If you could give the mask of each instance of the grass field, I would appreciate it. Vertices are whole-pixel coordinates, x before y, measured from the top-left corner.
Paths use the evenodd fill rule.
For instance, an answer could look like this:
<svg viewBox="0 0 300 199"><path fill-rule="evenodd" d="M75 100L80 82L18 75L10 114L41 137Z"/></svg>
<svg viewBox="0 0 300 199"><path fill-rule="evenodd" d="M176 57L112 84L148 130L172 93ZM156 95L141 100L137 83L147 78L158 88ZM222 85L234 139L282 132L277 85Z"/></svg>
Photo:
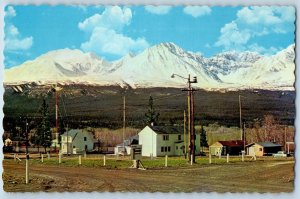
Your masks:
<svg viewBox="0 0 300 199"><path fill-rule="evenodd" d="M78 165L78 157L63 156L61 164L58 163L58 156L52 157L48 160L45 156L43 164L39 158L32 158L29 165L30 175L30 182L27 186L25 183L25 161L16 161L7 158L3 160L4 173L3 174L4 190L9 192L28 191L101 191L107 191L170 192L210 192L214 191L219 192L289 192L293 191L294 173L294 158L284 158L276 159L269 157L259 158L255 161L248 156L243 163L240 156L230 157L230 162L226 163L226 158L212 157L212 164L209 164L208 157L197 157L195 164L190 165L187 160L182 157L168 157L168 167L165 167L165 158L161 157L152 159L143 157L142 162L147 170L129 169L133 162L127 157L122 157L106 156L106 166L103 165L103 155L89 155L85 159L82 155L82 164Z"/></svg>

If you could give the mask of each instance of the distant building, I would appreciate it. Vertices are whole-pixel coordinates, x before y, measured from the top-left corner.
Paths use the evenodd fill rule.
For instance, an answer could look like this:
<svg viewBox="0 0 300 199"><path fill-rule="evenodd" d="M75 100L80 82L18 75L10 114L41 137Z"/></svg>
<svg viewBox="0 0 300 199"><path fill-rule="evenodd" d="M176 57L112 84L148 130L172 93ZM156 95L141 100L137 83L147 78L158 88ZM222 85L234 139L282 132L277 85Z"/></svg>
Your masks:
<svg viewBox="0 0 300 199"><path fill-rule="evenodd" d="M153 156L153 157L169 155L170 156L177 156L184 155L185 146L184 141L184 134L183 127L169 126L147 126L139 132L139 145L142 145L142 156ZM200 154L200 134L197 134L195 141L195 153L196 155ZM186 133L186 144L188 148L188 146L188 136Z"/></svg>
<svg viewBox="0 0 300 199"><path fill-rule="evenodd" d="M93 150L94 148L94 143L97 142L94 138L92 133L88 131L84 130L77 129L73 129L69 131L64 133L65 134L61 135L61 151L63 154L67 154L67 153L71 154L75 154L84 152L84 151L88 152Z"/></svg>
<svg viewBox="0 0 300 199"><path fill-rule="evenodd" d="M247 145L246 148L247 151L247 155L256 156L262 156L271 155L277 153L279 151L281 151L282 146L276 143L270 142L258 142L256 143L252 143Z"/></svg>
<svg viewBox="0 0 300 199"><path fill-rule="evenodd" d="M13 143L11 139L10 138L6 138L8 139L5 139L4 144L5 147L12 146Z"/></svg>
<svg viewBox="0 0 300 199"><path fill-rule="evenodd" d="M139 135L135 135L130 137L125 140L124 141L124 142L117 145L116 146L114 149L114 154L117 155L119 154L130 155L131 151L131 145L135 145L138 144L139 137L137 136Z"/></svg>
<svg viewBox="0 0 300 199"><path fill-rule="evenodd" d="M220 141L216 142L209 147L210 153L210 154L218 156L221 152L221 155L227 155L225 154L235 155L239 155L243 149L244 147L244 142L241 140L231 140L229 141Z"/></svg>

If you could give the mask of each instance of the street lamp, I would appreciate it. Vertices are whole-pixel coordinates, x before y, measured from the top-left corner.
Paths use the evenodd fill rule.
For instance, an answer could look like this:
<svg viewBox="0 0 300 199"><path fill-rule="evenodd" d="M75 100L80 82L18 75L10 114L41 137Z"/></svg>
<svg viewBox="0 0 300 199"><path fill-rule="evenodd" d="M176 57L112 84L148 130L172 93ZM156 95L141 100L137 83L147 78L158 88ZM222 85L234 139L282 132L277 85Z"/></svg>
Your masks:
<svg viewBox="0 0 300 199"><path fill-rule="evenodd" d="M187 80L188 85L188 89L183 89L183 91L188 91L188 121L189 143L189 161L193 162L194 164L195 160L195 138L194 119L194 96L193 94L195 90L191 87L192 82L193 83L198 83L197 78L195 75L191 81L190 74L187 78L177 74L173 74L172 73L171 78L175 78L175 76L177 76L183 79Z"/></svg>

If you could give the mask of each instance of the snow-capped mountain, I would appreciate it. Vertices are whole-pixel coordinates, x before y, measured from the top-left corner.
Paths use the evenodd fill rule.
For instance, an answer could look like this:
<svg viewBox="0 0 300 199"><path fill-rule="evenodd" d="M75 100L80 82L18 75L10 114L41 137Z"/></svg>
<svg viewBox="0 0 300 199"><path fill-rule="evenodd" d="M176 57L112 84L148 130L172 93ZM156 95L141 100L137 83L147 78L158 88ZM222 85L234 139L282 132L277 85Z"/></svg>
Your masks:
<svg viewBox="0 0 300 199"><path fill-rule="evenodd" d="M195 53L184 50L173 43L162 43L151 47L136 55L128 54L119 60L112 62L108 62L92 53L84 53L78 50L63 49L49 52L31 61L28 61L18 66L5 70L4 81L5 84L20 84L34 82L41 84L55 83L58 82L63 84L78 83L105 85L129 85L132 87L182 87L186 85L186 80L178 77L170 79L173 73L186 77L191 76L197 76L198 80L198 84L193 86L206 89L229 89L250 88L273 89L294 89L293 86L295 78L294 74L295 66L294 61L295 57L294 44L279 52L275 55L266 57L253 52L238 52L234 51L221 53L210 58L206 58Z"/></svg>

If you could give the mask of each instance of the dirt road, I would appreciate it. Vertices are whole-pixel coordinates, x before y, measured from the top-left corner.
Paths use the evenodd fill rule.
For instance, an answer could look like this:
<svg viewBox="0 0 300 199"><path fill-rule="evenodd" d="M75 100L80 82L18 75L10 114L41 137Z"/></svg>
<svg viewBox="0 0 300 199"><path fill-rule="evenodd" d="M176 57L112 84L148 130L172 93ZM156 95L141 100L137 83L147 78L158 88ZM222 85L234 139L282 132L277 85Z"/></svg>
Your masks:
<svg viewBox="0 0 300 199"><path fill-rule="evenodd" d="M294 161L281 162L277 164L273 162L260 162L240 163L216 165L199 165L199 167L171 168L149 169L145 170L125 169L90 168L42 165L31 165L30 170L30 183L26 186L24 172L24 164L18 163L11 160L4 160L3 165L4 171L3 176L4 186L4 190L10 192L28 191L32 192L39 191L44 191L51 192L56 191L60 192L67 191L108 191L112 192L116 191L131 192L170 192L214 192L289 192L293 191L294 173Z"/></svg>

